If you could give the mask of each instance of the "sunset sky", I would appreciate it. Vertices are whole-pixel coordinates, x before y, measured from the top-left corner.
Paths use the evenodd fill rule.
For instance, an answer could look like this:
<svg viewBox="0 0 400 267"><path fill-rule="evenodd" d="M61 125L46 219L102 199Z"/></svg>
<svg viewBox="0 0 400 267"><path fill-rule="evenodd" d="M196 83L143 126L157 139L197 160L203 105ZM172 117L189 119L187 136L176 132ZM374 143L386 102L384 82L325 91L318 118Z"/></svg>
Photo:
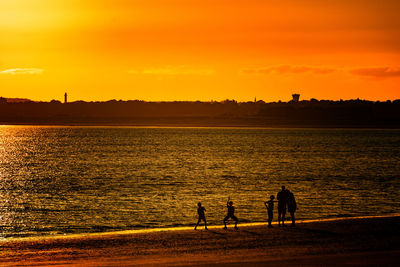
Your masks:
<svg viewBox="0 0 400 267"><path fill-rule="evenodd" d="M375 1L367 0L322 1L318 0L241 0L204 0L200 1L184 0L145 0L0 0L0 96L29 98L33 100L62 100L64 92L68 92L70 100L83 100L90 101L116 99L138 99L152 101L167 100L214 100L235 99L239 101L250 101L256 97L265 101L289 100L294 92L301 93L301 99L348 99L391 100L400 98L400 0Z"/></svg>

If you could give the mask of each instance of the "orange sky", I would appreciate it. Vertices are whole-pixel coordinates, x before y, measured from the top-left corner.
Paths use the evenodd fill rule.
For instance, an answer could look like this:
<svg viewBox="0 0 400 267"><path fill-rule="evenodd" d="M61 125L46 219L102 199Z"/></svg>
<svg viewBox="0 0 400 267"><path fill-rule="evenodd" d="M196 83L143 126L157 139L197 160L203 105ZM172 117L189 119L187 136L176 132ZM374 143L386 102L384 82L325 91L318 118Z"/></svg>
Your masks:
<svg viewBox="0 0 400 267"><path fill-rule="evenodd" d="M22 97L38 100L63 99L64 91L68 92L70 100L142 99L147 100L212 100L235 99L239 101L252 100L256 97L265 101L289 100L294 92L300 93L302 99L346 99L359 98L373 100L400 99L400 21L398 16L400 0L377 1L365 0L331 1L301 0L248 0L244 1L226 0L204 0L200 1L182 0L67 0L0 0L0 97Z"/></svg>

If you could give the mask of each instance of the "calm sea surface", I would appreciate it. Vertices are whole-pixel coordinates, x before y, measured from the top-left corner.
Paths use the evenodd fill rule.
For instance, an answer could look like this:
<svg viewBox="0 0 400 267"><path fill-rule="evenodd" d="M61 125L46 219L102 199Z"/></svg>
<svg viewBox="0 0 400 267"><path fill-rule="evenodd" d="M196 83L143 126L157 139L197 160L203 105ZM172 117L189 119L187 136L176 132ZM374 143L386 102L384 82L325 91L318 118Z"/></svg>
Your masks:
<svg viewBox="0 0 400 267"><path fill-rule="evenodd" d="M233 201L240 222L257 222L266 220L266 211L263 203L272 194L276 195L281 185L286 185L295 195L298 205L297 218L308 219L393 213L400 211L400 130L318 129L242 129L220 128L135 128L113 127L49 127L1 126L0 131L0 233L1 237L52 234L94 232L192 225L197 221L197 202L201 201L206 208L206 215L210 224L221 224L226 212L226 202L229 195Z"/></svg>

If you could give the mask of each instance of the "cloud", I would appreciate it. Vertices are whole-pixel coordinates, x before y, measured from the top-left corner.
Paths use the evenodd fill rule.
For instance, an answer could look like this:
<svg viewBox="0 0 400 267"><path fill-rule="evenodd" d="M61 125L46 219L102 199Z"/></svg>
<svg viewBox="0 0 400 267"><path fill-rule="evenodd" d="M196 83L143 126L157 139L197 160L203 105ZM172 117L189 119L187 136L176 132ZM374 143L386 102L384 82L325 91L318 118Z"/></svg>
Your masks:
<svg viewBox="0 0 400 267"><path fill-rule="evenodd" d="M322 74L327 74L336 71L335 69L326 67L303 66L302 66L280 65L282 66L275 66L256 68L247 68L240 70L240 73L243 74L251 75L258 74L269 74L273 73L278 74L301 74L305 73Z"/></svg>
<svg viewBox="0 0 400 267"><path fill-rule="evenodd" d="M43 69L35 68L16 68L12 69L8 69L0 71L0 74L9 74L13 75L22 74L39 74L43 73L44 70Z"/></svg>
<svg viewBox="0 0 400 267"><path fill-rule="evenodd" d="M400 77L400 67L368 67L366 68L361 68L350 70L350 74L361 76L373 78L383 78Z"/></svg>
<svg viewBox="0 0 400 267"><path fill-rule="evenodd" d="M212 69L205 69L187 68L184 66L178 66L176 67L156 68L140 70L129 70L128 72L132 74L136 74L155 75L175 76L180 75L210 75L215 74L216 71Z"/></svg>
<svg viewBox="0 0 400 267"><path fill-rule="evenodd" d="M387 78L400 77L400 67L379 67L349 68L342 68L320 67L309 66L293 65L282 65L278 66L274 66L255 68L249 68L241 69L238 73L245 75L256 75L279 74L303 74L307 73L318 74L328 74L337 71L347 72L354 75L372 78Z"/></svg>

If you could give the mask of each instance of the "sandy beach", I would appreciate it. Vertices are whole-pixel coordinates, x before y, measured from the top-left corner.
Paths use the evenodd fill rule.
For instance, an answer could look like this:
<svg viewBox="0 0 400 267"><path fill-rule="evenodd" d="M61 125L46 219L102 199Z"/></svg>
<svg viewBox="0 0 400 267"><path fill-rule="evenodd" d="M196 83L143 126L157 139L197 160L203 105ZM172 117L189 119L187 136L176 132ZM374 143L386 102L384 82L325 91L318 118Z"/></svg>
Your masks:
<svg viewBox="0 0 400 267"><path fill-rule="evenodd" d="M391 266L399 265L400 245L399 236L400 215L380 217L357 218L304 222L300 222L294 227L281 227L267 228L265 224L239 225L239 231L234 230L231 224L227 231L218 226L210 227L208 232L201 227L196 231L186 228L176 229L135 231L112 233L11 239L3 239L1 243L0 266L36 266L59 265L102 266L145 266L149 265L170 266L207 266L211 265L226 266L239 266L244 264L252 266L266 265L271 266L320 266L345 265L374 266L378 265Z"/></svg>

